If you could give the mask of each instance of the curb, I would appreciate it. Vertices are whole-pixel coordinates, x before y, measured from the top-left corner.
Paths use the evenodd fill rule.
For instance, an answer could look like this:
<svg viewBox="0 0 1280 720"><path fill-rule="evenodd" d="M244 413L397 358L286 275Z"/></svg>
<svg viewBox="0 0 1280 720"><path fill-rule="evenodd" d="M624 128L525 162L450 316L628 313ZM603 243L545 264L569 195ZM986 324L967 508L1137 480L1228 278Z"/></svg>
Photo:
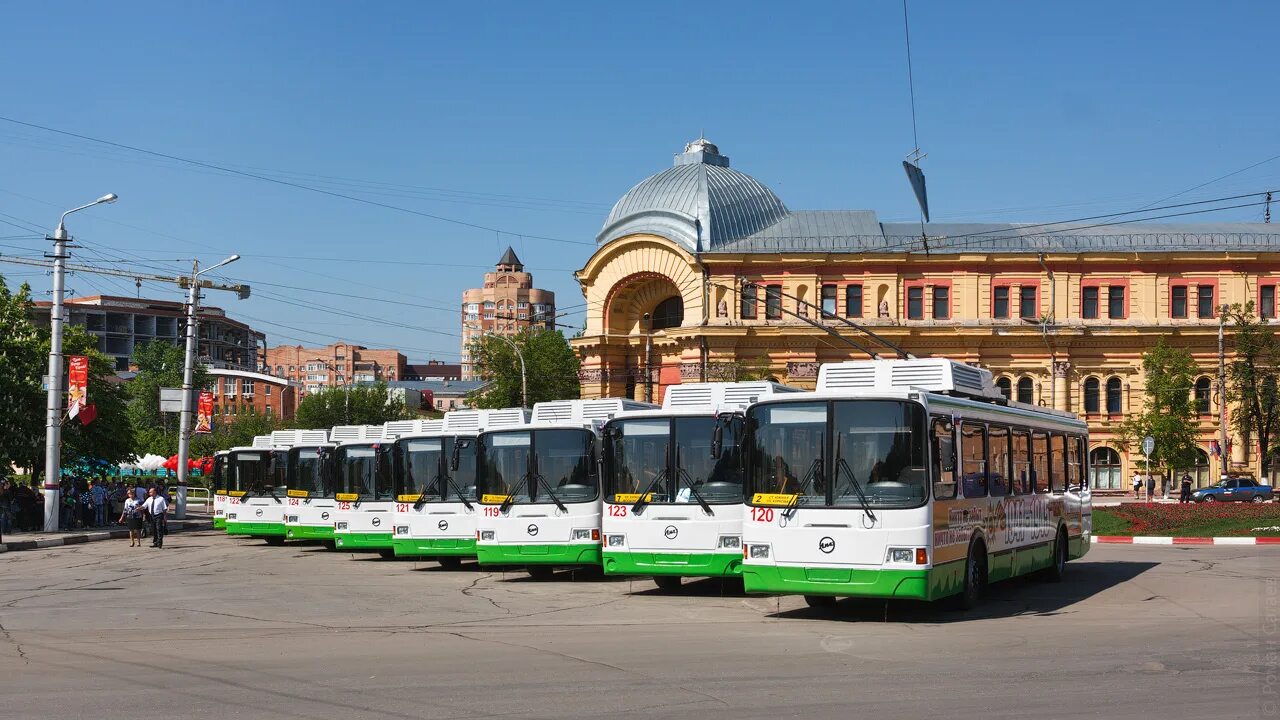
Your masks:
<svg viewBox="0 0 1280 720"><path fill-rule="evenodd" d="M128 538L130 532L126 529L118 529L78 534L40 540L12 541L0 543L0 553L31 550L80 544L97 541ZM212 521L171 521L169 525L169 533L212 529Z"/></svg>
<svg viewBox="0 0 1280 720"><path fill-rule="evenodd" d="M1280 537L1238 537L1234 536L1220 537L1180 537L1158 536L1093 536L1091 541L1095 544L1130 544L1153 545L1231 545L1235 546L1248 545L1280 545Z"/></svg>

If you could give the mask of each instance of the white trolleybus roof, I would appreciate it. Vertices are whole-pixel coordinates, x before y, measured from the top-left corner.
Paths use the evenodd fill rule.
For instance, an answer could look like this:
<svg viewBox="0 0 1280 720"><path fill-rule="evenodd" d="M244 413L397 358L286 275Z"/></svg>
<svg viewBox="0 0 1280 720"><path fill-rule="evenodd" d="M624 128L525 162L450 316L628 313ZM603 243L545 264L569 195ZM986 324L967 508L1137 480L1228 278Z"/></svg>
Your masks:
<svg viewBox="0 0 1280 720"><path fill-rule="evenodd" d="M820 367L817 388L811 393L804 393L805 397L822 397L837 398L862 397L907 398L923 392L945 397L936 399L963 399L1051 417L1084 427L1084 423L1073 413L1009 400L996 388L990 371L945 358L908 359L851 361L824 364Z"/></svg>
<svg viewBox="0 0 1280 720"><path fill-rule="evenodd" d="M603 398L591 400L567 400L540 402L534 405L531 419L522 427L535 428L577 428L596 429L621 412L658 409L659 405L619 398Z"/></svg>
<svg viewBox="0 0 1280 720"><path fill-rule="evenodd" d="M693 383L670 386L666 391L660 408L648 408L641 410L629 410L618 414L617 419L687 415L697 416L714 415L725 413L743 412L751 404L775 395L802 393L802 389L766 381L726 382Z"/></svg>
<svg viewBox="0 0 1280 720"><path fill-rule="evenodd" d="M366 444L392 440L397 436L393 433L388 433L386 425L344 425L333 427L330 431L329 436L331 443L340 446L351 444Z"/></svg>
<svg viewBox="0 0 1280 720"><path fill-rule="evenodd" d="M434 437L445 435L474 435L489 429L521 426L528 423L530 416L530 410L519 408L506 408L504 409L471 409L450 411L441 419L429 420L394 421L386 424L387 431L394 434L397 438Z"/></svg>
<svg viewBox="0 0 1280 720"><path fill-rule="evenodd" d="M273 431L269 437L273 447L279 449L297 446L315 446L330 445L328 430L304 430L292 429Z"/></svg>

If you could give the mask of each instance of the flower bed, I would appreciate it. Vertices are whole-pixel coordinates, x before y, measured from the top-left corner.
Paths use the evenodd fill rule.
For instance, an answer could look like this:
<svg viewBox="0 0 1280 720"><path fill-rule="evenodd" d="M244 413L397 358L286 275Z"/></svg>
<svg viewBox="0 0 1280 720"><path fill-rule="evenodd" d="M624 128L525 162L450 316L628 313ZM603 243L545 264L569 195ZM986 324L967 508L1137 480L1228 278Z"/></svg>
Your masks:
<svg viewBox="0 0 1280 720"><path fill-rule="evenodd" d="M1094 535L1166 536L1187 537L1240 536L1280 536L1280 503L1253 504L1213 503L1191 504L1154 504L1128 503L1116 507L1094 508Z"/></svg>

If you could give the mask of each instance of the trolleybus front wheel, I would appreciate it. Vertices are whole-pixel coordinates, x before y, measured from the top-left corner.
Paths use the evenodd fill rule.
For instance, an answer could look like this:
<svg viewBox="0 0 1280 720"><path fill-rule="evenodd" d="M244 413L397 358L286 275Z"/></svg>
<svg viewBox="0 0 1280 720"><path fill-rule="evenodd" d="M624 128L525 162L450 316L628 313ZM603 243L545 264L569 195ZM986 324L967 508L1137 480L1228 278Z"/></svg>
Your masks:
<svg viewBox="0 0 1280 720"><path fill-rule="evenodd" d="M285 537L281 536L270 536L265 538L266 544L270 546L280 546L284 545L285 541Z"/></svg>
<svg viewBox="0 0 1280 720"><path fill-rule="evenodd" d="M395 554L393 549L382 549L377 552L382 559L389 560L395 559Z"/></svg>
<svg viewBox="0 0 1280 720"><path fill-rule="evenodd" d="M532 579L540 581L544 581L552 579L554 575L554 570L551 566L541 565L532 565L527 567L527 571Z"/></svg>
<svg viewBox="0 0 1280 720"><path fill-rule="evenodd" d="M682 578L679 576L654 576L653 579L658 588L663 591L670 592L678 591L682 585Z"/></svg>
<svg viewBox="0 0 1280 720"><path fill-rule="evenodd" d="M987 557L985 545L980 539L971 543L965 566L963 590L959 597L959 603L962 610L972 610L980 604L986 589L987 579Z"/></svg>
<svg viewBox="0 0 1280 720"><path fill-rule="evenodd" d="M1067 560L1067 537L1064 530L1059 529L1053 548L1053 559L1052 564L1044 571L1044 578L1051 582L1059 582L1063 579L1065 572L1065 567Z"/></svg>
<svg viewBox="0 0 1280 720"><path fill-rule="evenodd" d="M833 596L817 595L804 595L804 600L810 608L819 609L833 609L837 603L837 598Z"/></svg>
<svg viewBox="0 0 1280 720"><path fill-rule="evenodd" d="M462 559L458 557L453 557L445 556L437 559L440 565L444 568L452 570L460 568L462 564Z"/></svg>

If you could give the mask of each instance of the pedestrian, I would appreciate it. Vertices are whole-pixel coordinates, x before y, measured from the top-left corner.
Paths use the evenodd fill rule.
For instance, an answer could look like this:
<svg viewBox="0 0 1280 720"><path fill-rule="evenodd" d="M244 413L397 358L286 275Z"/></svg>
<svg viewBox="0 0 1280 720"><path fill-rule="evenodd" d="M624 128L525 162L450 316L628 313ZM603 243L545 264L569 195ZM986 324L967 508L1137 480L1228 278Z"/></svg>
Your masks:
<svg viewBox="0 0 1280 720"><path fill-rule="evenodd" d="M1155 485L1154 476L1148 473L1146 481L1147 499L1148 505L1154 500Z"/></svg>
<svg viewBox="0 0 1280 720"><path fill-rule="evenodd" d="M120 522L127 525L129 531L130 543L130 547L142 547L141 536L142 519L138 501L133 496L131 488L130 492L124 503L124 508L120 517Z"/></svg>
<svg viewBox="0 0 1280 720"><path fill-rule="evenodd" d="M1181 490L1179 500L1180 504L1191 503L1192 480L1189 474L1185 473L1184 474L1181 479Z"/></svg>
<svg viewBox="0 0 1280 720"><path fill-rule="evenodd" d="M90 492L94 510L94 527L102 527L106 525L108 494L107 490L100 478L94 480L91 484L91 488Z"/></svg>
<svg viewBox="0 0 1280 720"><path fill-rule="evenodd" d="M163 538L166 531L165 516L168 508L168 504L163 495L158 492L156 488L152 487L149 492L149 497L143 505L149 520L150 530L152 538L152 547L163 548Z"/></svg>
<svg viewBox="0 0 1280 720"><path fill-rule="evenodd" d="M1134 498L1139 500L1140 496L1140 492L1142 485L1142 479L1140 474L1135 469L1132 479L1132 486Z"/></svg>

